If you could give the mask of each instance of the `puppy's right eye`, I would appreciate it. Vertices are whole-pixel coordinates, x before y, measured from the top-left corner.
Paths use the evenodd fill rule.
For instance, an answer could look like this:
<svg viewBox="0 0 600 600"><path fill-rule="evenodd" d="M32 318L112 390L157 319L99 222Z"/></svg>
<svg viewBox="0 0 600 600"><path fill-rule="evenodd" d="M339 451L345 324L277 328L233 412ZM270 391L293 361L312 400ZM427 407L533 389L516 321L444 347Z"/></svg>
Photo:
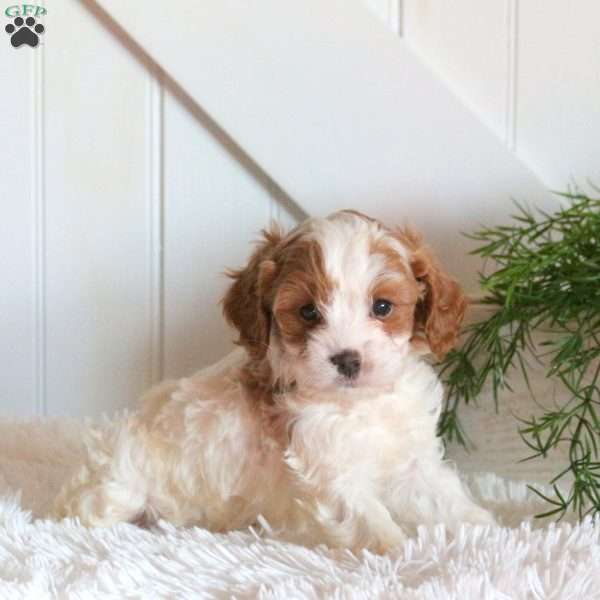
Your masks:
<svg viewBox="0 0 600 600"><path fill-rule="evenodd" d="M392 310L392 304L389 300L383 299L376 299L373 303L372 310L373 314L378 318L384 318L389 315Z"/></svg>
<svg viewBox="0 0 600 600"><path fill-rule="evenodd" d="M310 303L305 305L300 308L300 314L303 319L308 322L315 322L320 319L320 314L314 304Z"/></svg>

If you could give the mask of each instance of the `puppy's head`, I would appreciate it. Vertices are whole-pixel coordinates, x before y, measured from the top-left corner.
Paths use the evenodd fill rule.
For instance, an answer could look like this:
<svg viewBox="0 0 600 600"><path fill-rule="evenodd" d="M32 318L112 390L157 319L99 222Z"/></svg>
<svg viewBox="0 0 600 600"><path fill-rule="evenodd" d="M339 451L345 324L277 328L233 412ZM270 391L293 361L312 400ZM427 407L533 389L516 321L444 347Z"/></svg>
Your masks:
<svg viewBox="0 0 600 600"><path fill-rule="evenodd" d="M239 330L239 341L254 361L268 360L274 378L285 384L295 383L300 388L322 390L348 386L386 386L393 382L407 353L433 352L439 359L455 345L466 303L458 284L442 271L417 234L409 230L389 229L374 220L353 211L340 211L325 219L310 219L286 235L275 229L263 233L263 239L245 268L231 273L234 281L224 299L224 315Z"/></svg>

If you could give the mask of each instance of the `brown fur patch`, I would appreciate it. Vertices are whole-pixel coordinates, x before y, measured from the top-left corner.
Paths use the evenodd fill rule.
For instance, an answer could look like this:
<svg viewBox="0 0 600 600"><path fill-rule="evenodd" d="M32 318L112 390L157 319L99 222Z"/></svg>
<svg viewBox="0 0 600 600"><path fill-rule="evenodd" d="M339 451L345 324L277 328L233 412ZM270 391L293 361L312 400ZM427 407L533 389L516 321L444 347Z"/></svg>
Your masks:
<svg viewBox="0 0 600 600"><path fill-rule="evenodd" d="M395 248L384 237L373 242L370 249L371 253L385 257L386 275L378 278L374 283L371 293L371 300L384 299L389 301L394 305L389 315L378 318L386 332L393 337L404 333L410 335L413 329L415 308L419 295L419 287L411 271L407 266L405 261Z"/></svg>
<svg viewBox="0 0 600 600"><path fill-rule="evenodd" d="M251 400L252 405L260 406L273 404L273 390L274 384L271 369L267 360L263 359L257 361L249 360L242 368L240 374L240 382L244 389L248 398Z"/></svg>
<svg viewBox="0 0 600 600"><path fill-rule="evenodd" d="M324 262L321 248L317 242L313 240L299 239L285 250L281 258L281 269L272 291L273 297L273 313L275 318L276 332L286 344L295 346L303 350L311 330L320 325L320 321L310 322L303 319L300 313L300 309L307 304L314 304L318 309L327 303L333 288L333 283L325 273Z"/></svg>
<svg viewBox="0 0 600 600"><path fill-rule="evenodd" d="M286 343L303 349L311 330L320 324L305 321L300 314L300 308L307 304L324 305L327 301L332 285L326 276L321 248L316 241L303 238L300 233L292 234L284 238L280 230L263 231L263 239L250 258L246 267L229 273L234 282L223 299L223 309L227 321L239 330L239 345L244 346L249 355L249 361L241 371L241 382L249 396L257 403L271 404L273 391L277 384L273 379L270 367L266 357L271 329Z"/></svg>
<svg viewBox="0 0 600 600"><path fill-rule="evenodd" d="M391 275L379 278L375 282L371 292L372 301L379 299L388 300L394 305L389 315L382 317L377 317L386 333L392 336L406 334L410 335L414 327L415 309L418 298L418 286L414 278L400 275L396 276Z"/></svg>
<svg viewBox="0 0 600 600"><path fill-rule="evenodd" d="M411 251L411 266L414 276L424 287L424 294L422 300L418 303L415 318L416 327L414 336L416 345L425 336L432 352L440 359L456 345L467 302L459 284L446 273L441 268L429 249L423 244L421 236L413 230L406 228L394 232L395 236Z"/></svg>
<svg viewBox="0 0 600 600"><path fill-rule="evenodd" d="M270 307L266 305L264 297L276 275L276 263L274 259L277 248L283 237L282 231L277 228L273 228L268 231L263 231L263 239L251 256L246 267L242 269L229 271L228 274L234 281L222 301L224 315L227 321L239 331L239 338L237 343L245 347L251 359L260 360L265 356L267 350L270 326Z"/></svg>

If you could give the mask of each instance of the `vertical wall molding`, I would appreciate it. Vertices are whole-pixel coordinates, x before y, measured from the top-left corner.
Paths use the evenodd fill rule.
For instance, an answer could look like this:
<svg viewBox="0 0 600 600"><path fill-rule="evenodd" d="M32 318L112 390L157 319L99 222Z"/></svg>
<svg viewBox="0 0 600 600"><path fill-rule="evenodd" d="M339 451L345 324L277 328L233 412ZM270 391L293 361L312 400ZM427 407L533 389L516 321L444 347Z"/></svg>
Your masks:
<svg viewBox="0 0 600 600"><path fill-rule="evenodd" d="M34 310L33 347L34 364L32 365L35 395L34 401L35 411L38 416L47 416L47 357L46 352L47 342L46 273L46 198L45 163L45 71L44 46L41 45L32 52L31 61L31 101L30 105L31 117L31 131L32 199L31 197L33 218L32 229L33 255L33 282L35 298L33 304Z"/></svg>
<svg viewBox="0 0 600 600"><path fill-rule="evenodd" d="M163 253L164 241L164 89L161 75L157 73L148 73L148 85L146 118L147 138L147 214L149 282L149 379L149 386L163 379L164 371L164 257Z"/></svg>
<svg viewBox="0 0 600 600"><path fill-rule="evenodd" d="M514 152L517 144L517 97L518 91L517 87L518 73L518 24L519 0L506 0L507 50L506 98L505 127L505 141L509 149Z"/></svg>
<svg viewBox="0 0 600 600"><path fill-rule="evenodd" d="M403 0L388 0L388 22L389 26L393 32L400 36L403 36Z"/></svg>

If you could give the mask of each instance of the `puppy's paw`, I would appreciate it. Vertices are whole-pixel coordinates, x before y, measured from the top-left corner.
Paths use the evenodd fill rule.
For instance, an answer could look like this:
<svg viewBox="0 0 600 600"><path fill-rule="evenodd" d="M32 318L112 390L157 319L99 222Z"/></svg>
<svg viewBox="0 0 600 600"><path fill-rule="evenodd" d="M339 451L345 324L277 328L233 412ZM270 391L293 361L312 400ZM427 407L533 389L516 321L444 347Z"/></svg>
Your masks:
<svg viewBox="0 0 600 600"><path fill-rule="evenodd" d="M368 550L376 554L386 554L403 546L409 536L399 527L394 527L394 529L389 531L382 535L375 536L366 546Z"/></svg>
<svg viewBox="0 0 600 600"><path fill-rule="evenodd" d="M385 541L379 541L371 545L367 546L367 549L374 554L383 555L387 554L392 553L396 550L403 547L405 542L408 538L406 536L401 540L396 540L392 543Z"/></svg>

